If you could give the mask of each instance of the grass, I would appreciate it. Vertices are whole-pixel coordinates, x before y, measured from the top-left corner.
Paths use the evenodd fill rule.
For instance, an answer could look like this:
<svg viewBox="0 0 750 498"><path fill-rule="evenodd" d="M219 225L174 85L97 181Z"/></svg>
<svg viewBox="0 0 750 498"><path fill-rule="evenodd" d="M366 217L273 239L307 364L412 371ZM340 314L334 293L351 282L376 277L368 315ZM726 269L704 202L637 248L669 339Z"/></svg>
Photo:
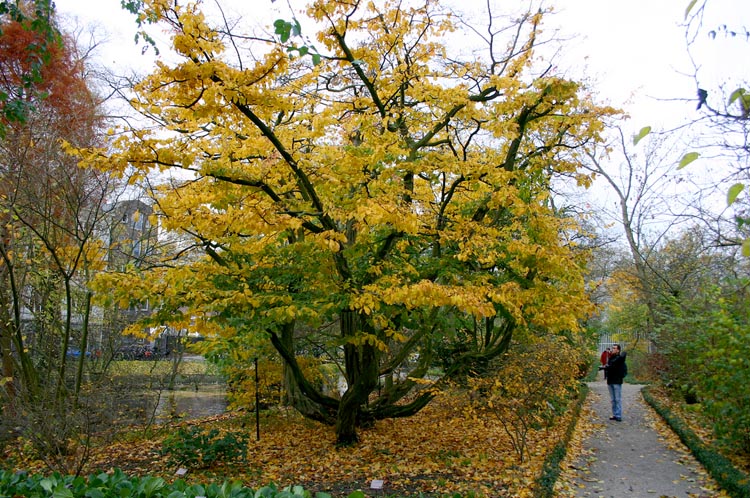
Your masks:
<svg viewBox="0 0 750 498"><path fill-rule="evenodd" d="M109 373L113 376L140 375L170 375L172 372L173 364L171 360L158 360L154 361L136 360L113 360L109 367ZM199 361L183 360L178 366L177 373L180 375L219 375L218 368L214 365L204 361Z"/></svg>

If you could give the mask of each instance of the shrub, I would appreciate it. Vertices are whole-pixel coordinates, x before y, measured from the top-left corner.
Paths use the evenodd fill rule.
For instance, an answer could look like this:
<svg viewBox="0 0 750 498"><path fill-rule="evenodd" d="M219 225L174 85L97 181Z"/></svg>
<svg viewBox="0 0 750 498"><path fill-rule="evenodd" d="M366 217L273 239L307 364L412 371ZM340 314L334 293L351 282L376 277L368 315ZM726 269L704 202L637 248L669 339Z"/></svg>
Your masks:
<svg viewBox="0 0 750 498"><path fill-rule="evenodd" d="M221 433L218 429L205 430L195 426L179 428L177 432L169 435L164 441L161 452L162 455L168 455L171 464L191 468L207 468L218 462L244 460L247 452L247 439L242 435L238 435L228 432Z"/></svg>
<svg viewBox="0 0 750 498"><path fill-rule="evenodd" d="M582 354L561 338L547 337L539 342L530 342L516 346L502 358L501 363L493 374L473 380L474 396L474 409L494 416L499 420L510 439L519 461L525 461L528 437L531 431L548 427L566 410L577 389Z"/></svg>
<svg viewBox="0 0 750 498"><path fill-rule="evenodd" d="M697 394L704 406L705 412L714 422L713 429L720 442L733 450L750 454L750 374L750 359L747 354L747 345L750 341L750 331L739 317L729 309L723 298L718 298L714 309L702 332L695 335L696 346L692 363L694 374L692 379Z"/></svg>

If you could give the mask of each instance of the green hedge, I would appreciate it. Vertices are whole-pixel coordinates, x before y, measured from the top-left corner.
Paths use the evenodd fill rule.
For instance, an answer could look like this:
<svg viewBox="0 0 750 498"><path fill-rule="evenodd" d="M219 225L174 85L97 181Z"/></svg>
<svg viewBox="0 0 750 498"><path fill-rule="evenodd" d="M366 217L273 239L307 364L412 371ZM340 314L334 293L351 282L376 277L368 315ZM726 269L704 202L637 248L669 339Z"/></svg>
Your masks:
<svg viewBox="0 0 750 498"><path fill-rule="evenodd" d="M17 497L34 498L194 498L202 497L207 498L332 498L330 494L320 492L313 494L299 486L280 489L273 485L263 487L255 491L237 482L227 482L207 485L197 484L188 485L185 481L179 480L170 484L160 477L128 477L120 469L111 474L104 473L87 477L63 476L56 472L50 476L32 475L22 472L0 471L0 498L13 498ZM349 494L347 498L365 498L364 492L356 491Z"/></svg>
<svg viewBox="0 0 750 498"><path fill-rule="evenodd" d="M683 420L675 415L665 406L655 399L655 397L645 387L642 391L644 398L654 409L670 426L697 459L724 490L734 498L750 498L750 477L735 467L731 461L702 441Z"/></svg>
<svg viewBox="0 0 750 498"><path fill-rule="evenodd" d="M541 475L535 482L534 493L534 498L553 498L555 495L554 490L554 486L561 472L561 464L566 455L568 446L574 432L588 393L589 389L586 384L581 383L578 396L573 402L573 412L570 423L562 440L558 442L545 460Z"/></svg>

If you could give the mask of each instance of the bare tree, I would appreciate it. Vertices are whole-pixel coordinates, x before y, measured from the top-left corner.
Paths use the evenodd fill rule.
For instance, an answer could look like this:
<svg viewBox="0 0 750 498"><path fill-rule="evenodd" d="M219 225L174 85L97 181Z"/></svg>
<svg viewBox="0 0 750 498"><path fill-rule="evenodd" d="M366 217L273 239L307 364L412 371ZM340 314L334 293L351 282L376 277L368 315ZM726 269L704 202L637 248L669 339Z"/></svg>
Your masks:
<svg viewBox="0 0 750 498"><path fill-rule="evenodd" d="M750 178L750 74L746 69L746 65L730 63L729 58L717 61L707 55L710 49L714 50L721 44L741 57L746 55L750 47L750 32L745 26L735 25L731 12L719 12L720 4L714 1L704 0L690 3L686 13L685 34L688 51L693 64L693 74L696 90L696 117L685 126L696 136L692 144L692 157L700 156L712 180L711 187L725 198L727 209L720 213L714 213L713 219L729 216L733 230L727 230L728 223L714 224L717 244L742 246L744 255L750 256L750 198L746 193ZM701 214L708 214L705 209Z"/></svg>
<svg viewBox="0 0 750 498"><path fill-rule="evenodd" d="M681 187L684 180L674 169L674 144L665 136L651 136L644 147L635 147L621 128L615 128L612 143L598 149L590 148L586 149L589 171L606 183L603 206L599 214L605 223L615 223L621 236L625 239L630 262L647 305L649 317L645 337L655 338L654 328L658 321L655 290L652 285L655 277L669 287L669 280L654 270L650 263L651 254L667 234L677 229L684 217Z"/></svg>

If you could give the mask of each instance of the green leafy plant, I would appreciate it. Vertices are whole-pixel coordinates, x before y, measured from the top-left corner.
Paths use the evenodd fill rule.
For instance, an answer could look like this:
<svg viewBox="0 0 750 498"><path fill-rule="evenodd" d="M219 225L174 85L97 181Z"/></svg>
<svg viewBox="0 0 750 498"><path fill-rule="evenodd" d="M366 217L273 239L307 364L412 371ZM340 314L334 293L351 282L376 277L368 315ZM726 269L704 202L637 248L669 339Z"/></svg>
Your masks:
<svg viewBox="0 0 750 498"><path fill-rule="evenodd" d="M193 468L207 468L218 462L244 460L247 450L247 440L244 436L226 432L222 433L217 429L205 430L195 426L181 428L166 438L163 444L161 452L162 455L169 455L169 460L171 464Z"/></svg>
<svg viewBox="0 0 750 498"><path fill-rule="evenodd" d="M746 346L750 338L750 332L747 327L746 312L716 292L713 296L713 308L702 324L702 332L694 336L694 355L690 364L693 368L692 384L695 388L698 398L702 401L705 413L712 419L714 433L720 443L732 451L750 454L750 413L747 409L750 399L750 390L748 386L750 379L750 361L747 357Z"/></svg>
<svg viewBox="0 0 750 498"><path fill-rule="evenodd" d="M275 33L278 35L281 42L286 44L292 37L300 37L302 34L301 26L298 20L294 18L293 22L287 21L283 19L277 19L274 23ZM309 54L310 55L315 66L321 63L321 56L312 44L310 45L304 45L300 46L292 45L287 48L288 53L297 52L301 58Z"/></svg>
<svg viewBox="0 0 750 498"><path fill-rule="evenodd" d="M111 474L103 473L87 477L64 476L58 473L48 476L27 474L0 470L0 497L45 498L51 496L58 498L203 498L333 498L330 494L321 492L313 493L300 486L288 486L280 489L274 484L262 487L255 491L237 482L226 481L220 484L213 483L205 485L200 483L188 485L184 480L178 480L171 484L166 483L162 478L150 476L140 477L128 477L118 468ZM347 498L365 498L364 492L356 491L349 494Z"/></svg>

